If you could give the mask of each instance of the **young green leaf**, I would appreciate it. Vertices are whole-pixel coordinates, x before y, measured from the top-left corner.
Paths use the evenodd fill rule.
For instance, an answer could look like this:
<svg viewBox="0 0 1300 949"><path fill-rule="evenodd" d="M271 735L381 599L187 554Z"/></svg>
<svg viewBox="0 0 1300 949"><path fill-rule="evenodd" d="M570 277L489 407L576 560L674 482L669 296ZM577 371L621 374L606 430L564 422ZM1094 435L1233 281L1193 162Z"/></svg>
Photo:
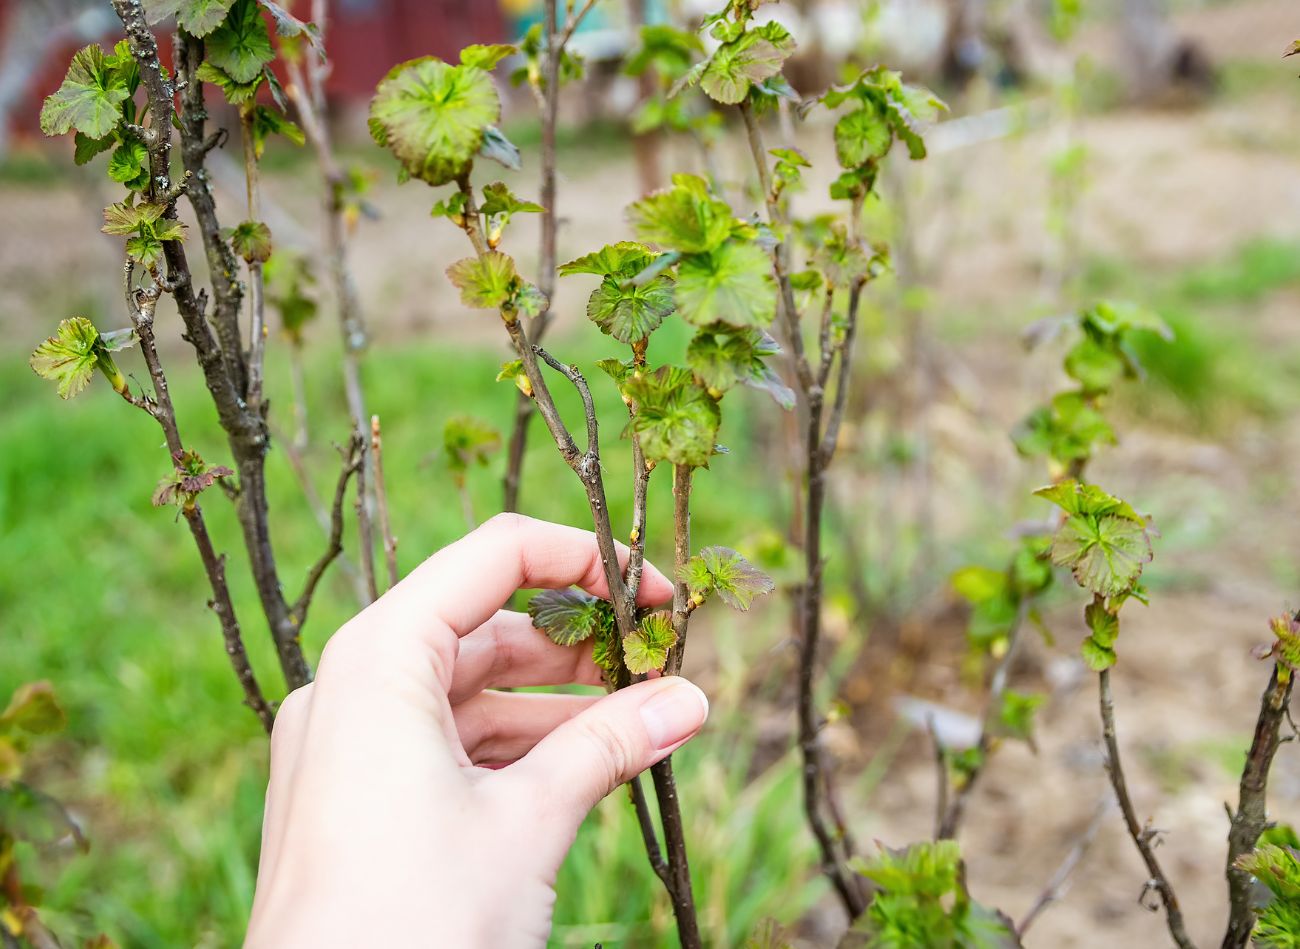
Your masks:
<svg viewBox="0 0 1300 949"><path fill-rule="evenodd" d="M1103 415L1099 412L1077 391L1058 394L1048 405L1035 410L1012 431L1012 440L1018 452L1028 457L1047 455L1062 469L1072 462L1089 458L1099 444L1115 444L1117 440L1114 431Z"/></svg>
<svg viewBox="0 0 1300 949"><path fill-rule="evenodd" d="M132 190L141 191L148 187L150 176L148 165L148 151L142 143L134 139L127 139L118 146L110 157L107 168L109 176L112 180L123 184Z"/></svg>
<svg viewBox="0 0 1300 949"><path fill-rule="evenodd" d="M727 605L740 611L748 611L755 597L772 592L775 586L771 578L733 549L719 546L704 547L695 557L690 558L678 578L687 585L692 598L698 603L716 592Z"/></svg>
<svg viewBox="0 0 1300 949"><path fill-rule="evenodd" d="M204 42L208 61L228 75L234 82L247 83L255 79L275 56L269 33L256 0L236 0L224 21Z"/></svg>
<svg viewBox="0 0 1300 949"><path fill-rule="evenodd" d="M266 142L273 135L280 135L296 145L301 146L306 142L304 131L278 110L257 104L248 113L248 128L253 141L255 156L260 159L264 152Z"/></svg>
<svg viewBox="0 0 1300 949"><path fill-rule="evenodd" d="M688 346L686 357L688 365L714 394L719 394L738 384L744 384L768 392L777 403L787 410L794 407L795 395L765 361L767 357L778 354L781 348L770 335L756 328L736 328L719 324L701 328Z"/></svg>
<svg viewBox="0 0 1300 949"><path fill-rule="evenodd" d="M683 257L679 265L675 296L677 306L683 318L697 326L721 323L736 327L765 327L773 321L776 308L776 289L770 256L757 245L731 239L709 252L691 253Z"/></svg>
<svg viewBox="0 0 1300 949"><path fill-rule="evenodd" d="M184 508L192 507L199 494L215 484L218 479L234 476L233 470L226 466L208 466L197 452L190 450L172 452L173 472L160 480L151 499L154 506L177 504Z"/></svg>
<svg viewBox="0 0 1300 949"><path fill-rule="evenodd" d="M498 251L491 251L480 257L463 258L449 266L446 272L450 281L461 290L461 299L466 306L478 309L500 309L508 307L519 291L523 282L516 270L513 258Z"/></svg>
<svg viewBox="0 0 1300 949"><path fill-rule="evenodd" d="M733 105L742 102L753 84L778 74L785 60L793 53L795 46L794 38L778 23L770 21L746 31L720 46L711 56L699 77L700 86L709 97L720 103Z"/></svg>
<svg viewBox="0 0 1300 949"><path fill-rule="evenodd" d="M503 182L496 182L483 187L483 202L479 210L486 215L511 215L517 213L542 213L545 209L539 204L524 200L513 194Z"/></svg>
<svg viewBox="0 0 1300 949"><path fill-rule="evenodd" d="M586 312L588 317L606 334L624 343L635 344L643 342L675 309L672 280L665 276L659 276L639 286L630 281L622 281L606 276L589 298Z"/></svg>
<svg viewBox="0 0 1300 949"><path fill-rule="evenodd" d="M652 67L668 79L675 79L690 69L696 56L704 51L703 43L696 34L664 24L653 24L640 27L640 45L627 59L623 68L625 75L640 76Z"/></svg>
<svg viewBox="0 0 1300 949"><path fill-rule="evenodd" d="M686 253L707 253L722 244L731 234L734 221L729 205L709 195L707 183L697 176L684 174L673 175L673 187L654 193L632 204L628 211L629 220L643 240Z"/></svg>
<svg viewBox="0 0 1300 949"><path fill-rule="evenodd" d="M501 60L517 52L516 46L501 44L484 45L474 44L461 49L459 57L461 65L477 68L489 73Z"/></svg>
<svg viewBox="0 0 1300 949"><path fill-rule="evenodd" d="M527 610L535 627L544 632L552 642L562 646L571 646L590 638L605 629L612 629L614 624L612 604L574 589L561 590L545 590L538 593L529 602Z"/></svg>
<svg viewBox="0 0 1300 949"><path fill-rule="evenodd" d="M232 228L226 229L225 236L229 239L234 253L242 258L248 263L265 262L270 258L272 250L272 237L270 229L264 222L244 221Z"/></svg>
<svg viewBox="0 0 1300 949"><path fill-rule="evenodd" d="M43 133L51 136L64 134L73 128L92 139L102 138L115 129L121 119L121 106L131 95L127 80L107 62L101 48L94 43L81 49L74 55L65 77L59 88L45 99L40 114L40 126Z"/></svg>
<svg viewBox="0 0 1300 949"><path fill-rule="evenodd" d="M1021 693L1011 689L1006 689L1001 696L992 729L996 735L1023 741L1034 749L1034 724L1035 712L1046 702L1046 696L1038 693Z"/></svg>
<svg viewBox="0 0 1300 949"><path fill-rule="evenodd" d="M639 242L623 241L602 248L559 266L558 273L562 276L581 274L591 274L629 279L633 278L660 255Z"/></svg>
<svg viewBox="0 0 1300 949"><path fill-rule="evenodd" d="M1271 898L1260 908L1256 925L1251 935L1252 942L1261 949L1293 949L1300 944L1300 851L1273 843L1264 843L1251 853L1243 855L1236 860L1235 867L1251 874L1271 892Z"/></svg>
<svg viewBox="0 0 1300 949"><path fill-rule="evenodd" d="M211 63L204 61L197 69L195 75L200 80L218 86L229 103L238 106L244 106L253 101L265 80L265 73L258 73L250 82L238 82L225 72Z"/></svg>
<svg viewBox="0 0 1300 949"><path fill-rule="evenodd" d="M454 180L468 168L485 141L485 131L499 119L500 103L488 73L474 66L452 66L432 56L398 64L379 84L370 108L369 128L376 142L391 149L408 175L438 186Z"/></svg>
<svg viewBox="0 0 1300 949"><path fill-rule="evenodd" d="M97 368L104 373L118 392L125 391L127 383L112 359L98 331L90 320L83 317L76 317L61 321L55 335L47 338L32 354L28 362L37 375L56 382L58 395L65 400L75 396L85 388Z"/></svg>
<svg viewBox="0 0 1300 949"><path fill-rule="evenodd" d="M500 449L502 441L500 432L483 420L470 416L463 415L450 418L444 426L443 443L447 466L458 486L464 486L467 473L475 465L482 467L488 464L493 454Z"/></svg>
<svg viewBox="0 0 1300 949"><path fill-rule="evenodd" d="M274 252L264 267L266 301L278 312L283 333L294 343L301 343L306 325L316 318L318 310L318 303L313 293L316 281L310 262L305 255L280 248Z"/></svg>
<svg viewBox="0 0 1300 949"><path fill-rule="evenodd" d="M528 397L532 397L533 393L531 382L528 378L522 360L514 360L503 363L495 381L512 381L519 391Z"/></svg>
<svg viewBox="0 0 1300 949"><path fill-rule="evenodd" d="M667 612L655 612L644 617L637 628L626 635L622 640L624 660L629 671L635 674L644 674L662 669L666 663L669 651L677 643L677 635L673 627L671 614Z"/></svg>
<svg viewBox="0 0 1300 949"><path fill-rule="evenodd" d="M156 24L170 16L175 16L180 27L196 37L205 37L220 25L234 3L234 0L144 0L144 7L149 24Z"/></svg>
<svg viewBox="0 0 1300 949"><path fill-rule="evenodd" d="M1146 522L1131 506L1092 485L1082 485L1074 481L1065 481L1034 492L1063 508L1068 515L1055 535L1052 545L1052 561L1059 566L1068 566L1080 585L1100 596L1113 597L1132 592L1145 564L1151 561L1153 554Z"/></svg>
<svg viewBox="0 0 1300 949"><path fill-rule="evenodd" d="M110 133L100 138L92 138L77 130L74 135L74 162L78 165L85 165L99 154L112 148L118 140L116 134Z"/></svg>
<svg viewBox="0 0 1300 949"><path fill-rule="evenodd" d="M842 168L853 168L884 157L892 145L893 137L891 128L885 116L881 114L874 102L867 102L860 108L847 113L838 120L833 131L837 156Z"/></svg>
<svg viewBox="0 0 1300 949"><path fill-rule="evenodd" d="M695 381L691 372L666 365L655 372L639 372L632 375L625 384L624 393L636 403L637 410L631 421L632 429L638 433L647 461L662 462L706 468L713 451L720 422L720 412L716 401Z"/></svg>

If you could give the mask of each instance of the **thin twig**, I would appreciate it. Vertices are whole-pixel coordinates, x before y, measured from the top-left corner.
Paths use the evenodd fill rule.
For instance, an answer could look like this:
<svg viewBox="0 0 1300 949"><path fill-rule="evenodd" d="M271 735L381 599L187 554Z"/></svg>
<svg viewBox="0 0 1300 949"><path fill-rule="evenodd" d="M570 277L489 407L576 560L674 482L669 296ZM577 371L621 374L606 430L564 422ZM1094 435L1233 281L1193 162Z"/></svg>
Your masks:
<svg viewBox="0 0 1300 949"><path fill-rule="evenodd" d="M247 262L250 291L250 327L248 357L248 388L246 401L251 411L264 416L263 398L265 349L267 334L262 265L261 261L253 259ZM247 201L247 221L257 221L260 213L259 203L259 166L252 129L252 110L244 107L240 113Z"/></svg>
<svg viewBox="0 0 1300 949"><path fill-rule="evenodd" d="M397 541L392 532L387 498L382 459L382 441L379 415L373 415L371 419L371 458L373 462L376 506L388 574L389 588L393 587L398 583L399 575L396 553L397 549Z"/></svg>
<svg viewBox="0 0 1300 949"><path fill-rule="evenodd" d="M258 717L267 733L271 731L274 715L261 690L247 654L225 575L225 559L214 550L200 506L191 501L181 509L198 550L212 594L208 604L219 619L226 651L245 696L245 703ZM135 292L129 311L143 358L153 383L154 395L148 402L147 412L157 420L163 432L169 453L175 458L184 448L166 376L157 351L153 330L153 316L159 293L158 287ZM125 270L128 285L132 268L128 264Z"/></svg>
<svg viewBox="0 0 1300 949"><path fill-rule="evenodd" d="M1069 888L1070 878L1095 839L1104 819L1113 805L1108 799L1103 799L1096 808L1092 817L1033 904L1016 927L1016 935L1022 939L1028 929L1051 903L1063 899Z"/></svg>
<svg viewBox="0 0 1300 949"><path fill-rule="evenodd" d="M1256 921L1255 907L1252 898L1252 875L1236 866L1236 860L1253 850L1267 823L1267 785L1272 762L1280 743L1280 725L1288 713L1294 678L1294 673L1279 677L1279 666L1275 663L1261 699L1252 742L1240 780L1238 807L1231 817L1226 864L1230 903L1229 921L1222 945L1223 949L1245 949Z"/></svg>
<svg viewBox="0 0 1300 949"><path fill-rule="evenodd" d="M343 465L337 481L331 509L331 526L326 549L309 571L302 592L292 608L294 617L300 626L305 621L307 613L319 583L332 563L342 552L342 539L344 527L344 507L348 483L355 474L359 477L363 466L364 436L359 432L354 431L346 449L340 452L343 457Z"/></svg>
<svg viewBox="0 0 1300 949"><path fill-rule="evenodd" d="M1022 597L1008 635L1007 647L993 673L981 723L980 733L976 745L979 755L976 763L952 798L936 831L936 839L954 839L965 814L965 808L977 782L984 770L992 747L993 727L1000 713L1009 678L1010 670L1018 655L1030 599Z"/></svg>
<svg viewBox="0 0 1300 949"><path fill-rule="evenodd" d="M629 790L641 834L646 847L648 862L665 887L671 891L672 883L668 866L663 856L640 776L636 776L628 784Z"/></svg>
<svg viewBox="0 0 1300 949"><path fill-rule="evenodd" d="M1104 669L1098 675L1100 712L1103 725L1103 739L1106 750L1106 768L1124 819L1125 825L1145 864L1150 876L1143 889L1143 895L1153 890L1158 894L1165 909L1168 928L1172 938L1181 949L1194 949L1194 943L1190 940L1176 895L1154 852L1153 840L1158 836L1158 832L1139 823L1127 786L1122 766L1116 732L1109 669Z"/></svg>

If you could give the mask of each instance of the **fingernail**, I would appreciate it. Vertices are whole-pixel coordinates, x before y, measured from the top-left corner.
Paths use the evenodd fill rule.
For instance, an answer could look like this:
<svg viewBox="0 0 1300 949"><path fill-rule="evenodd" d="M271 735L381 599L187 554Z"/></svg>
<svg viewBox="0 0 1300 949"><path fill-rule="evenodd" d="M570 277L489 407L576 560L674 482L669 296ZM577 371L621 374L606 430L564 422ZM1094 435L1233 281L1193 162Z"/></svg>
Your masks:
<svg viewBox="0 0 1300 949"><path fill-rule="evenodd" d="M698 730L708 716L708 699L699 688L685 679L677 678L673 685L662 688L640 707L640 713L651 744L660 750L673 746Z"/></svg>

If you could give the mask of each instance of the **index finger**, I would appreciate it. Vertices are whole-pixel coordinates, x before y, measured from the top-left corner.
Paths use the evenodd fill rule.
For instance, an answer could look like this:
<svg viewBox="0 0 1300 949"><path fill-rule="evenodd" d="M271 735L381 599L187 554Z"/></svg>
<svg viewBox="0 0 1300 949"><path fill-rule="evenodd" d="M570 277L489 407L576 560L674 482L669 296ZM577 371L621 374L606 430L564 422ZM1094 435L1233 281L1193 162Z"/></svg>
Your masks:
<svg viewBox="0 0 1300 949"><path fill-rule="evenodd" d="M366 611L374 619L397 628L424 631L439 623L445 625L461 638L487 621L518 589L539 588L556 589L575 585L598 597L609 597L604 568L595 533L514 514L497 515L467 536L435 553ZM665 602L672 597L672 584L657 568L646 562L636 602L644 607ZM620 570L625 568L629 554L627 546L615 543Z"/></svg>

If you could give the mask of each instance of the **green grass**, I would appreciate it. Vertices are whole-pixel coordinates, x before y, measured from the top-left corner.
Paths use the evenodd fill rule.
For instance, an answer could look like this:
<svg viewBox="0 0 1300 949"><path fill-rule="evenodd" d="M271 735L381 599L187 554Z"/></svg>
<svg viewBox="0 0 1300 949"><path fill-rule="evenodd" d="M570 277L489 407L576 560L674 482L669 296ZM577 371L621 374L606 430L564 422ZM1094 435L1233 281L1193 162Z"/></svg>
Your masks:
<svg viewBox="0 0 1300 949"><path fill-rule="evenodd" d="M35 758L35 779L74 808L92 843L88 855L39 861L51 920L66 934L104 929L125 946L235 945L252 898L266 771L265 743L255 719L244 709L204 597L205 583L183 521L149 504L152 488L169 467L158 429L100 384L67 404L13 355L0 366L7 403L0 441L0 607L6 630L0 694L33 679L52 679L69 713L69 731ZM819 892L794 800L797 769L784 759L751 781L749 754L738 752L733 731L681 756L691 839L701 841L695 869L711 932L728 943L766 914L795 919ZM417 344L371 353L367 383L371 405L384 419L386 469L403 570L468 529L438 454L443 422L468 411L504 428L512 408L512 389L493 380L502 352ZM558 939L568 939L589 923L607 927L606 944L659 944L671 921L624 800L611 800L594 816L561 879ZM735 449L697 477L695 543L740 543L776 518L777 496L763 470L744 474L755 438L755 400L747 394L729 398L725 440ZM268 466L274 537L286 586L292 597L324 539L282 454L273 451ZM283 691L242 553L230 504L215 491L202 499L216 544L230 556L230 585L255 665L269 694ZM339 464L329 443L346 437L335 352L324 347L311 358L308 380L315 444L311 454L314 483L327 496ZM524 503L538 516L585 526L588 518L582 492L537 426L528 463ZM626 447L618 444L624 410L612 385L593 370L604 426L606 472L615 524L630 523ZM215 463L228 457L197 374L178 370L172 379L185 439ZM311 657L354 608L348 584L337 569L318 597L303 637ZM482 519L499 506L499 464L470 478L475 508ZM586 365L613 350L598 340L579 348L559 337L553 349ZM652 529L672 507L668 479L657 478L650 499ZM272 362L270 396L282 419L288 414L285 366ZM770 647L770 625L746 623L750 649ZM670 541L661 531L651 537L651 556L670 563ZM715 718L741 724L738 693L732 709L715 701ZM577 398L557 385L561 407L573 419ZM685 336L664 331L663 350L681 349ZM178 367L192 358L180 347L169 361ZM123 370L140 372L133 354L125 354Z"/></svg>

